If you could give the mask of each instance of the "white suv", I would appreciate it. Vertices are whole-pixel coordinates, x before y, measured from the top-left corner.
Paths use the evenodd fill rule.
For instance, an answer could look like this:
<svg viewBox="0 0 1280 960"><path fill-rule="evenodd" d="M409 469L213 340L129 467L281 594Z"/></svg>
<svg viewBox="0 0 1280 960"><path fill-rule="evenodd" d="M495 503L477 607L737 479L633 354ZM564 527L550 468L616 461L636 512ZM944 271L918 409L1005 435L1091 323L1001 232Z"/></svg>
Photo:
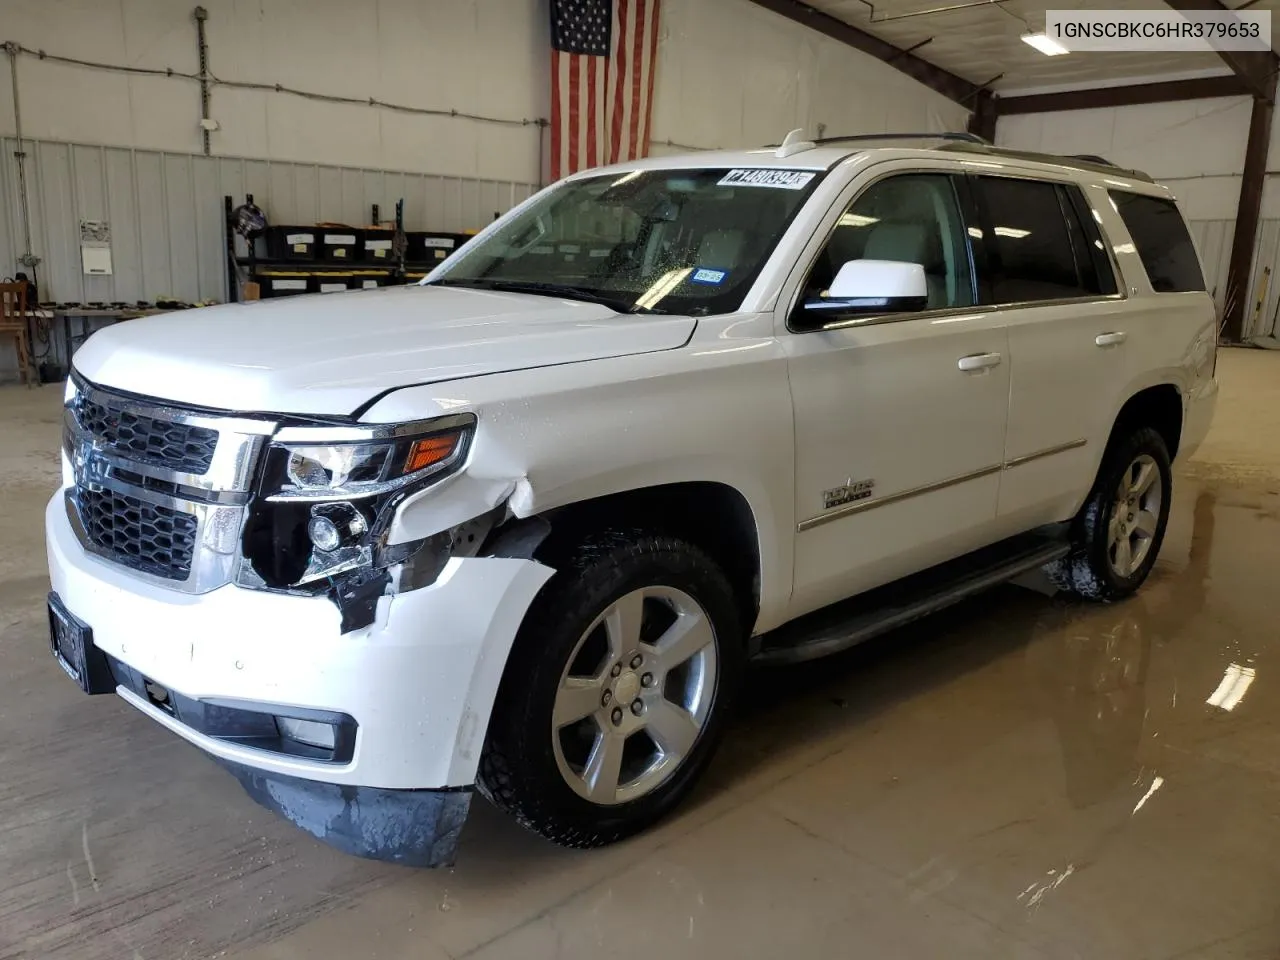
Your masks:
<svg viewBox="0 0 1280 960"><path fill-rule="evenodd" d="M674 808L709 762L746 663L797 661L833 652L983 588L1044 565L1061 586L1095 600L1120 599L1143 583L1158 554L1171 501L1171 463L1205 436L1214 403L1215 315L1187 229L1169 193L1143 175L1098 161L1011 153L955 136L804 142L792 134L781 147L647 160L579 174L536 195L473 239L418 286L219 307L116 326L97 334L78 352L66 399L62 488L47 506L51 636L57 660L90 693L113 692L231 768L254 797L317 836L351 852L418 865L449 862L475 786L529 827L560 843L588 847L628 836Z"/></svg>

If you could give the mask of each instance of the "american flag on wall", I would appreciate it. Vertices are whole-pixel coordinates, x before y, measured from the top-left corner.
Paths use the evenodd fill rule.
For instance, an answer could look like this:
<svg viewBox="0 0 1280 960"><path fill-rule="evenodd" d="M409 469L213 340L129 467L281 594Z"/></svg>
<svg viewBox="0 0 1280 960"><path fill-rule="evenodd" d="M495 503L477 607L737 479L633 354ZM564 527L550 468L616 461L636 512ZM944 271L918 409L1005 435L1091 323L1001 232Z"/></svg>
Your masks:
<svg viewBox="0 0 1280 960"><path fill-rule="evenodd" d="M648 153L651 109L657 53L660 0L551 0L551 76L552 80L551 167L553 181L584 168L643 157Z"/></svg>

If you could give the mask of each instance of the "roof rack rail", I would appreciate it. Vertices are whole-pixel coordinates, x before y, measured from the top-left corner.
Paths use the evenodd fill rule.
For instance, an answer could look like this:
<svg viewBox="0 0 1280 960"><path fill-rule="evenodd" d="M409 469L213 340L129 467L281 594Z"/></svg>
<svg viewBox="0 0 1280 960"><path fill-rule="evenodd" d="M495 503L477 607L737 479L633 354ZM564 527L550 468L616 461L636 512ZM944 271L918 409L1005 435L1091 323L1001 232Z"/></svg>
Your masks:
<svg viewBox="0 0 1280 960"><path fill-rule="evenodd" d="M937 139L963 141L986 145L990 145L989 141L976 134L965 132L953 132L893 132L858 134L818 138L812 142L820 145L824 144L864 140L930 139Z"/></svg>
<svg viewBox="0 0 1280 960"><path fill-rule="evenodd" d="M924 139L948 141L946 145L939 148L943 150L1049 163L1102 173L1120 174L1149 182L1155 182L1147 173L1118 165L1098 155L1085 154L1071 155L1036 152L996 146L978 135L966 132L871 133L819 138L801 143L794 140L801 135L795 131L787 136L791 143L769 145L768 149L777 149L780 157L804 149L810 149L810 145L817 146L849 142Z"/></svg>
<svg viewBox="0 0 1280 960"><path fill-rule="evenodd" d="M1118 165L1098 155L1090 154L1072 154L1063 156L1069 159L1082 161L1114 167Z"/></svg>
<svg viewBox="0 0 1280 960"><path fill-rule="evenodd" d="M957 142L939 148L944 150L968 153L976 153L991 157L1024 160L1052 164L1105 174L1126 176L1130 178L1155 183L1151 176L1141 171L1120 166L1097 156L1089 155L1068 155L1029 151L968 142Z"/></svg>
<svg viewBox="0 0 1280 960"><path fill-rule="evenodd" d="M816 146L846 142L862 141L926 139L962 141L991 147L990 142L975 134L963 132L886 132L848 135L817 138L809 142ZM769 149L779 148L785 144L769 144L764 148Z"/></svg>

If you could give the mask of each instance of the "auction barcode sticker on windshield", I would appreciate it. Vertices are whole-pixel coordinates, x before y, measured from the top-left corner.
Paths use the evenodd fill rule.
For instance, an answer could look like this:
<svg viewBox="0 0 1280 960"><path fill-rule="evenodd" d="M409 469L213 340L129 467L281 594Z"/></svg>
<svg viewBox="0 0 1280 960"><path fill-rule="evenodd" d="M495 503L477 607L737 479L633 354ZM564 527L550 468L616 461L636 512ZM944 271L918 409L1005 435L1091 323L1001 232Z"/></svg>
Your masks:
<svg viewBox="0 0 1280 960"><path fill-rule="evenodd" d="M717 184L724 186L748 186L798 190L804 188L816 175L810 171L761 168L757 169L732 169Z"/></svg>

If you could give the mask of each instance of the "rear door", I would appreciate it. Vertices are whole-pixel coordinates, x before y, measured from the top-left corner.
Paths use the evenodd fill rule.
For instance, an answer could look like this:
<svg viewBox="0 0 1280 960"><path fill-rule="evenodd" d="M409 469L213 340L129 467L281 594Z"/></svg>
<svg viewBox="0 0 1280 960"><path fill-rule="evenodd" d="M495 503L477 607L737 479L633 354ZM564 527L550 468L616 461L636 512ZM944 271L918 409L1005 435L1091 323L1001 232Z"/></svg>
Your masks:
<svg viewBox="0 0 1280 960"><path fill-rule="evenodd" d="M982 300L997 307L1008 327L1010 362L1009 412L998 510L1001 532L1006 534L1069 517L1091 485L1098 458L1121 400L1117 394L1129 380L1123 294L1085 194L1075 184L1013 176L979 176L972 178L986 260Z"/></svg>

